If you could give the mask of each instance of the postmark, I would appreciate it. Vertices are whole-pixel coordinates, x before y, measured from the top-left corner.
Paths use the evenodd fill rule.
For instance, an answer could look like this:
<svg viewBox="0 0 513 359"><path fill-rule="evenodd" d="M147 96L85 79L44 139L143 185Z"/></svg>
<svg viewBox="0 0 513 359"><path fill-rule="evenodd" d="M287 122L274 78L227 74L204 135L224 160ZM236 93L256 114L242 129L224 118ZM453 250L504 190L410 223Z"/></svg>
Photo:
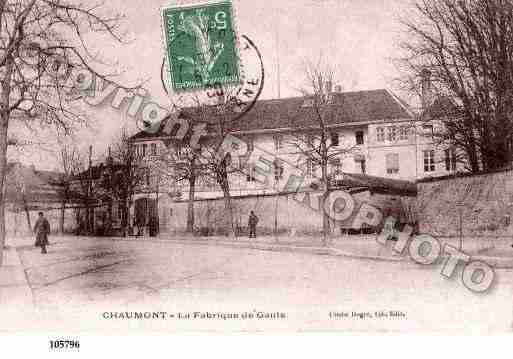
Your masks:
<svg viewBox="0 0 513 359"><path fill-rule="evenodd" d="M240 81L239 61L237 51L236 37L232 36L234 32L234 26L231 0L213 3L189 6L167 7L162 9L162 18L167 62L172 87L174 91L203 88L217 84L223 85L236 83Z"/></svg>
<svg viewBox="0 0 513 359"><path fill-rule="evenodd" d="M265 72L262 56L258 48L252 40L247 35L242 35L237 41L240 45L240 80L237 84L227 85L223 85L218 82L206 85L204 89L184 94L174 92L172 87L166 74L166 58L163 59L161 67L161 81L164 92L169 96L172 103L177 107L182 107L202 105L213 106L219 106L230 118L228 122L234 122L240 119L253 108L263 89L265 80ZM190 101L189 97L194 97L194 101Z"/></svg>

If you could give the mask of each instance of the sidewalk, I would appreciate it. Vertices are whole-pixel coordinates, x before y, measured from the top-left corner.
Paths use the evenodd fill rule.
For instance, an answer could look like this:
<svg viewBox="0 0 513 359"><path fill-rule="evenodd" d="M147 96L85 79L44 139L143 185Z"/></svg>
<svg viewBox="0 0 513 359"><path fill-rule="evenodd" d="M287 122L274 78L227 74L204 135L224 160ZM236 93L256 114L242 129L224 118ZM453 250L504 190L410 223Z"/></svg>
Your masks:
<svg viewBox="0 0 513 359"><path fill-rule="evenodd" d="M4 249L3 254L3 264L0 268L0 312L4 318L11 315L15 316L19 316L19 308L26 308L28 314L34 307L32 292L30 288L21 262L18 254L15 248L9 247Z"/></svg>
<svg viewBox="0 0 513 359"><path fill-rule="evenodd" d="M25 236L21 237L7 237L6 240L6 244L5 244L7 248L20 249L34 249L35 237L33 236ZM50 246L71 241L74 241L78 239L93 238L93 237L78 236L70 235L50 235L48 239L49 239L49 246Z"/></svg>

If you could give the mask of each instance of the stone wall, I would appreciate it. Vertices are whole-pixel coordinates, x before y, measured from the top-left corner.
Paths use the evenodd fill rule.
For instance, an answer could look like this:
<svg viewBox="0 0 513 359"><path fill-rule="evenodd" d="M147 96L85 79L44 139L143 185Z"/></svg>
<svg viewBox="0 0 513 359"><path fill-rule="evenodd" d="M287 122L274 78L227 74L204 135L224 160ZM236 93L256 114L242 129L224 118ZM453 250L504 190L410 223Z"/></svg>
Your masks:
<svg viewBox="0 0 513 359"><path fill-rule="evenodd" d="M25 236L34 234L28 227L27 217L25 211L14 212L12 211L6 210L5 214L6 232L7 236L18 237ZM50 224L51 232L54 233L58 233L59 229L61 214L61 209L48 209L43 211ZM66 209L65 213L64 228L65 233L70 233L74 231L76 227L76 221L74 211L73 209ZM32 228L37 220L39 210L31 210L29 214Z"/></svg>
<svg viewBox="0 0 513 359"><path fill-rule="evenodd" d="M459 236L460 220L460 212L462 219L462 229L464 235L477 235L506 236L513 235L513 228L511 224L511 219L513 215L513 170L506 171L426 182L418 183L418 194L417 201L419 224L420 231L434 235L443 236Z"/></svg>

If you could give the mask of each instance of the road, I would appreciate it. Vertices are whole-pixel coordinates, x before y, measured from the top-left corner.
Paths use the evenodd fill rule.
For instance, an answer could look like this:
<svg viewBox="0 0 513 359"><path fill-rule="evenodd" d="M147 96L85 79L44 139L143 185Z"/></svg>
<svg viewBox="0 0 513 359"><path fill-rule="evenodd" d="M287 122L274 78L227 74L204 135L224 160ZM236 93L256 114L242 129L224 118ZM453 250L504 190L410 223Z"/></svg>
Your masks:
<svg viewBox="0 0 513 359"><path fill-rule="evenodd" d="M417 329L435 331L441 330L490 331L511 331L513 282L512 269L496 270L496 283L488 293L476 294L465 288L461 282L459 273L449 280L439 275L440 267L419 265L409 262L388 262L303 253L265 251L209 245L156 241L124 241L109 239L81 239L71 238L50 246L48 255L42 255L32 246L22 246L17 249L27 274L37 309L33 317L55 329L61 328L119 330L145 329L164 330L358 330L391 331ZM136 312L153 311L166 312L167 319L129 320L111 318L114 314L122 311ZM194 312L209 313L253 313L253 318L189 318ZM257 318L257 313L264 313L265 318ZM286 319L275 317L282 312ZM392 310L397 316L389 316Z"/></svg>

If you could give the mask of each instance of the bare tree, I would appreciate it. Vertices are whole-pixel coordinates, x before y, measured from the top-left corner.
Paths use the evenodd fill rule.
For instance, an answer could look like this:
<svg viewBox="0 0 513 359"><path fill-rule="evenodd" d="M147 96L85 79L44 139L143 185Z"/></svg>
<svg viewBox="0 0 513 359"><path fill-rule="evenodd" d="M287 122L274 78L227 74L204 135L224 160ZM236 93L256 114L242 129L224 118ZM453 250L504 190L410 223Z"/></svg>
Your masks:
<svg viewBox="0 0 513 359"><path fill-rule="evenodd" d="M468 169L474 172L498 169L510 163L513 152L513 120L511 116L513 112L513 49L510 45L513 40L513 2L509 0L487 0L465 1L443 0L417 0L412 11L402 22L405 32L405 40L399 45L404 54L396 61L403 74L401 84L403 88L412 92L422 88L431 94L431 101L423 103L425 109L428 104L431 111L424 111L424 118L439 120L443 123L443 130L434 135L446 144L454 146L463 154ZM425 83L419 87L419 82L425 81L426 75L430 77L430 85Z"/></svg>
<svg viewBox="0 0 513 359"><path fill-rule="evenodd" d="M147 174L146 170L141 161L141 156L137 153L129 135L126 130L123 130L119 138L113 147L112 156L113 162L119 166L120 170L114 174L115 178L113 180L112 193L119 201L122 214L121 219L123 230L123 234L126 236L128 232L128 227L130 227L129 214L129 210L133 203L133 197L139 187L145 182Z"/></svg>
<svg viewBox="0 0 513 359"><path fill-rule="evenodd" d="M342 98L335 98L331 88L335 80L335 70L328 65L324 65L320 59L317 63L306 62L305 67L306 87L300 90L305 99L304 106L304 113L312 121L312 125L297 129L290 142L301 160L313 176L316 168L320 168L321 173L320 182L323 191L322 202L323 204L332 190L333 181L330 171L330 165L335 161L339 161L347 154L353 151L355 146L343 144L342 138L337 139L337 143L333 142L331 135L334 130L330 125L336 113L336 106L343 106ZM328 214L323 211L323 243L327 245L327 235L331 232Z"/></svg>
<svg viewBox="0 0 513 359"><path fill-rule="evenodd" d="M49 123L67 130L86 120L77 104L77 96L70 94L70 90L78 84L85 84L84 73L77 79L72 78L74 74L79 74L81 70L86 70L103 78L92 66L98 60L88 46L84 35L93 32L107 34L117 41L122 41L118 29L120 15L104 16L102 4L84 3L62 0L1 0L0 5L0 83L1 87L0 102L0 188L3 187L6 171L7 136L10 122L15 121L33 122L38 121ZM5 240L4 198L0 196L0 266Z"/></svg>
<svg viewBox="0 0 513 359"><path fill-rule="evenodd" d="M194 167L196 179L199 175L216 182L223 194L228 229L231 236L236 234L232 201L230 190L230 176L236 174L240 174L240 168L231 164L237 162L229 156L224 156L219 152L219 148L227 135L231 133L234 120L236 117L238 104L236 96L237 87L233 86L219 86L215 92L216 104L209 103L204 100L197 97L192 98L192 107L185 109L184 114L189 120L191 124L204 124L208 130L208 135L206 140L200 144L201 150L189 149L189 156L193 156L194 160ZM192 164L189 157L189 166Z"/></svg>
<svg viewBox="0 0 513 359"><path fill-rule="evenodd" d="M16 196L15 202L17 206L15 207L22 207L26 217L27 225L27 233L32 233L32 227L31 223L29 203L28 203L26 194L29 189L28 188L22 173L20 173L21 169L17 169L19 170L15 173L14 182L14 187L16 190Z"/></svg>
<svg viewBox="0 0 513 359"><path fill-rule="evenodd" d="M179 141L168 140L166 144L167 149L150 160L150 165L152 168L152 172L157 173L161 181L165 183L171 189L185 182L188 189L188 204L186 232L193 233L195 228L194 205L197 182L202 179L205 174L204 169L199 160L200 153L200 149L191 147L189 141L185 140Z"/></svg>
<svg viewBox="0 0 513 359"><path fill-rule="evenodd" d="M72 194L76 192L73 189L73 184L78 174L84 169L80 159L80 155L78 149L72 145L61 143L60 157L63 173L59 184L61 187L61 196L62 200L59 227L59 231L62 235L64 232L64 227L66 206L72 198Z"/></svg>
<svg viewBox="0 0 513 359"><path fill-rule="evenodd" d="M91 159L92 155L92 146L89 146L87 153L81 151L73 146L61 144L61 151L60 155L62 164L68 168L64 170L65 174L63 178L64 181L68 180L68 183L62 183L63 189L68 191L69 196L75 197L79 205L74 207L79 232L90 234L93 232L94 222L92 207L97 203L98 197L97 188L95 185L95 181ZM82 210L85 210L85 224L82 220Z"/></svg>

